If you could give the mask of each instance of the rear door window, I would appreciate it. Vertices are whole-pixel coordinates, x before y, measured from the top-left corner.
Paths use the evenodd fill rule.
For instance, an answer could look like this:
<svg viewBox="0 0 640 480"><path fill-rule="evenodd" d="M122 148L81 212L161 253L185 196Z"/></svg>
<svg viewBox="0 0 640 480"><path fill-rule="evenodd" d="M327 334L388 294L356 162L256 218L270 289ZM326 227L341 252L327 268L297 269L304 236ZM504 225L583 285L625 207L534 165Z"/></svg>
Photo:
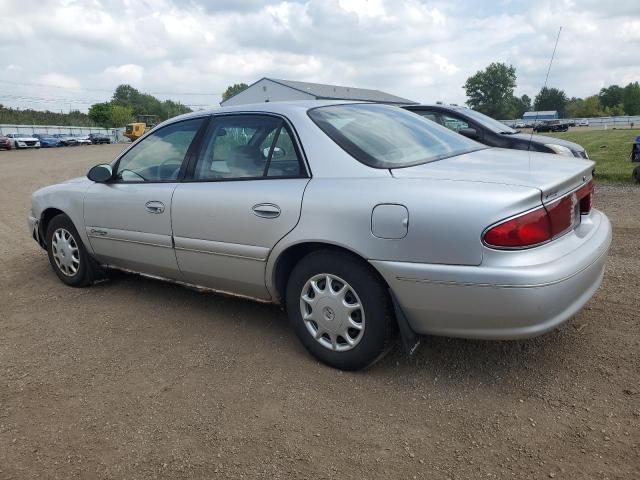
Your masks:
<svg viewBox="0 0 640 480"><path fill-rule="evenodd" d="M204 147L196 164L193 179L204 181L232 179L256 179L270 177L297 177L303 174L301 159L291 137L289 129L281 118L265 115L225 115L215 118L208 134Z"/></svg>

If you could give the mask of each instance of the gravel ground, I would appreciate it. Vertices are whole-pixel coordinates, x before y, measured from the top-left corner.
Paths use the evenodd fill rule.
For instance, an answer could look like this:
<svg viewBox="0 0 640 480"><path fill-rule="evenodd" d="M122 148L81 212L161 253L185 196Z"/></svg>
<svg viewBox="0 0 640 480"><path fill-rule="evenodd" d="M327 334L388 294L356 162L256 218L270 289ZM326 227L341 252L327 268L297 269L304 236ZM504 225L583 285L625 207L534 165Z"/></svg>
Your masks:
<svg viewBox="0 0 640 480"><path fill-rule="evenodd" d="M603 286L583 311L557 331L529 341L490 342L427 338L415 356L409 359L398 349L367 372L343 373L322 366L307 355L287 326L285 315L276 307L200 293L168 284L125 275L87 289L65 288L50 269L45 255L30 238L25 219L30 203L29 195L36 188L85 173L91 165L110 160L122 146L114 145L0 153L3 183L0 200L0 478L230 478L417 478L440 479L519 478L640 479L640 242L640 188L633 186L599 186L595 203L609 215L614 227L614 239Z"/></svg>

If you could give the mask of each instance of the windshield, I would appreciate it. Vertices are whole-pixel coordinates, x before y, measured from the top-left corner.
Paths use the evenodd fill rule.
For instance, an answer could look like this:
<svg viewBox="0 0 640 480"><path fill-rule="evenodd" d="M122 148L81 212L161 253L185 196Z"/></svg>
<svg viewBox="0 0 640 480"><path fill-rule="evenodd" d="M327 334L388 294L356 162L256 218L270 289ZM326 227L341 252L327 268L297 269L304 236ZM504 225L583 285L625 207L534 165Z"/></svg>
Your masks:
<svg viewBox="0 0 640 480"><path fill-rule="evenodd" d="M511 128L501 122L479 112L466 108L458 110L459 112L464 114L473 120L490 130L496 133L502 133L509 134L518 133L518 131Z"/></svg>
<svg viewBox="0 0 640 480"><path fill-rule="evenodd" d="M374 168L400 168L425 163L481 149L486 147L453 132L435 123L400 108L376 104L345 104L310 109L308 114L317 126L342 148L359 161Z"/></svg>

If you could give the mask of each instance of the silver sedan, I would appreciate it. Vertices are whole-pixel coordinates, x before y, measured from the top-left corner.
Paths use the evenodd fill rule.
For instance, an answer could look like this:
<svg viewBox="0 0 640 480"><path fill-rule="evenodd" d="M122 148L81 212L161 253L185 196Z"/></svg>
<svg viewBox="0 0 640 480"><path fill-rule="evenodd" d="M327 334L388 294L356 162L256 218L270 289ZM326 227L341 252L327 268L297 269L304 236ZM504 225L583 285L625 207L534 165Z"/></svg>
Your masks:
<svg viewBox="0 0 640 480"><path fill-rule="evenodd" d="M116 268L187 285L283 305L298 337L309 351L322 362L341 369L359 369L371 364L388 350L398 333L410 348L424 334L491 339L523 338L546 333L571 317L590 299L601 283L612 231L607 217L593 208L592 161L485 147L417 115L395 107L365 103L293 102L229 107L177 117L157 126L108 164L93 167L86 176L34 192L29 222L35 240L46 250L56 275L69 286L87 286Z"/></svg>

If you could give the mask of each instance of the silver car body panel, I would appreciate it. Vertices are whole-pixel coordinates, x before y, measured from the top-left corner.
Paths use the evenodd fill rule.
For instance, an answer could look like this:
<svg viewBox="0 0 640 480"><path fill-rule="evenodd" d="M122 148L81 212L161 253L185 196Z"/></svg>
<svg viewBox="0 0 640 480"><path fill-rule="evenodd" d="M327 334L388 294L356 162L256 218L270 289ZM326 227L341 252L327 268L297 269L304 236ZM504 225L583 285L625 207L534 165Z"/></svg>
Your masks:
<svg viewBox="0 0 640 480"><path fill-rule="evenodd" d="M84 226L95 256L99 262L170 278L182 280L172 245L171 199L178 183L112 183L106 184L94 183L86 192L84 203ZM159 213L152 212L146 207L151 201L164 205L164 211Z"/></svg>
<svg viewBox="0 0 640 480"><path fill-rule="evenodd" d="M265 263L271 250L277 242L296 226L299 219L304 190L310 179L273 179L262 180L199 182L186 182L179 185L174 193L172 206L173 230L177 260L186 282L264 299L271 298L264 281ZM273 216L266 218L258 214L265 205L273 206Z"/></svg>
<svg viewBox="0 0 640 480"><path fill-rule="evenodd" d="M84 220L83 215L85 194L88 189L93 183L84 177L67 180L69 181L45 187L39 190L32 195L32 208L30 216L35 219L40 220L45 210L54 209L67 214L76 226L84 245L87 246L88 251L93 254L89 239L84 228ZM46 231L41 233L46 236Z"/></svg>
<svg viewBox="0 0 640 480"><path fill-rule="evenodd" d="M542 334L556 327L576 313L591 297L602 281L607 253L611 240L611 227L606 216L596 210L589 215L576 230L548 244L530 249L525 252L499 251L486 248L485 261L478 267L375 261L371 262L390 285L413 329L418 333L474 338L497 339L524 338Z"/></svg>
<svg viewBox="0 0 640 480"><path fill-rule="evenodd" d="M434 162L407 168L392 169L395 178L427 178L434 179L477 182L514 185L536 188L542 192L544 202L551 201L563 194L576 188L591 179L594 162L570 157L558 157L551 154L535 152L521 152L516 150L491 148L451 158L444 161Z"/></svg>
<svg viewBox="0 0 640 480"><path fill-rule="evenodd" d="M297 227L276 246L267 263L267 281L272 295L276 298L275 277L277 259L288 247L307 242L327 243L347 249L366 259L443 264L480 265L483 256L482 233L487 226L499 220L527 210L540 203L540 191L529 187L503 185L497 188L494 184L423 179L389 179L336 179L314 178L306 188L300 221ZM409 214L408 231L404 237L397 239L378 238L371 231L371 218L375 207L382 203L394 203L406 207ZM450 221L454 215L457 221Z"/></svg>
<svg viewBox="0 0 640 480"><path fill-rule="evenodd" d="M278 262L289 249L305 243L331 244L348 250L368 261L386 281L411 325L417 332L479 338L519 338L543 333L573 315L591 296L602 279L605 257L611 238L611 227L605 216L594 209L575 230L541 246L518 251L498 251L483 246L482 235L486 227L549 202L591 180L593 162L554 155L495 149L486 149L417 166L390 170L367 167L345 152L313 123L308 115L309 108L346 102L316 102L270 103L223 108L176 117L147 133L139 142L164 125L190 117L239 113L269 113L287 118L305 156L310 178L302 178L144 184L95 184L85 178L35 191L28 225L33 229L46 209L55 208L70 216L90 253L103 264L188 284L276 303L282 301L275 285ZM149 212L147 202L161 202L165 206L163 213Z"/></svg>

